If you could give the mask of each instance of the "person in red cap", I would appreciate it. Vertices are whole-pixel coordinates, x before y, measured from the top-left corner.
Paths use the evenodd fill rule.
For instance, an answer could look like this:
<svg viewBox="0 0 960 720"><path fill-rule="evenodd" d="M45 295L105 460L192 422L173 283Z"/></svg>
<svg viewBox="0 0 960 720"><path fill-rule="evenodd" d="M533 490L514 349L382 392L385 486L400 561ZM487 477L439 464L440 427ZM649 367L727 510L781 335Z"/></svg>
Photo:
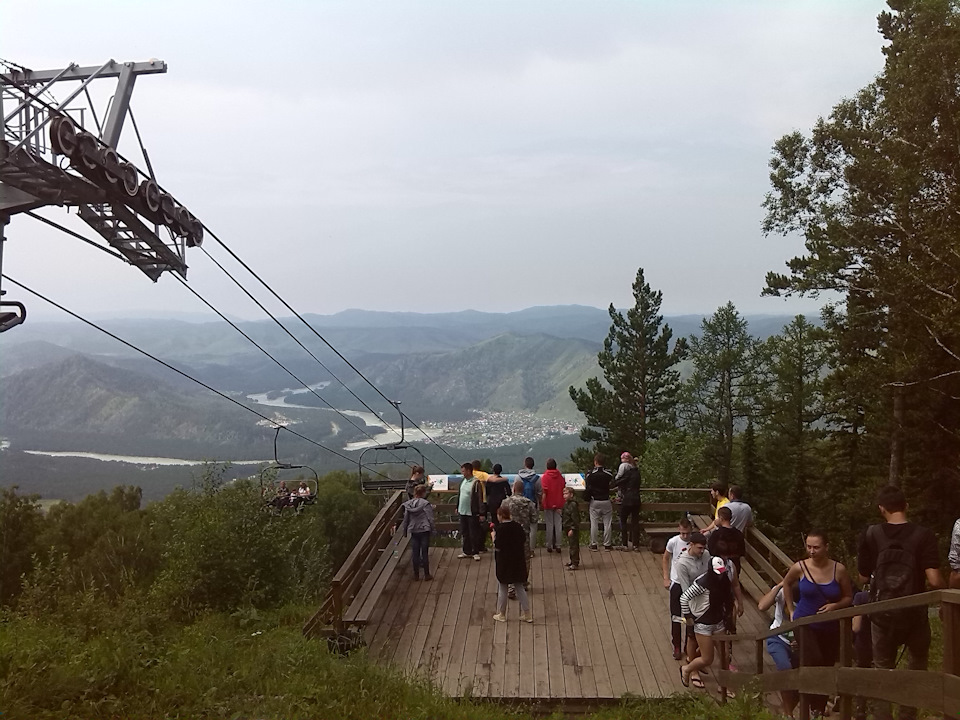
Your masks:
<svg viewBox="0 0 960 720"><path fill-rule="evenodd" d="M700 656L680 667L681 682L685 687L689 687L691 673L700 671L711 666L715 655L713 636L725 632L724 619L729 613L734 603L733 581L727 567L727 563L722 557L712 557L708 571L696 579L682 594L680 598L681 611L688 624L692 623L700 651Z"/></svg>

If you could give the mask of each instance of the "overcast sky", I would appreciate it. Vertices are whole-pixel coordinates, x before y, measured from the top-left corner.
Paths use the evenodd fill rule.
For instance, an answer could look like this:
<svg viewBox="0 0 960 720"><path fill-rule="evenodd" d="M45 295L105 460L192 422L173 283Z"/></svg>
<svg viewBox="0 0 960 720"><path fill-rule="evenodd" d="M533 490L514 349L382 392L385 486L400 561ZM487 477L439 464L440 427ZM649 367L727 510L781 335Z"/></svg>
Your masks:
<svg viewBox="0 0 960 720"><path fill-rule="evenodd" d="M159 181L303 312L333 313L346 308L418 311L515 310L538 304L629 305L630 287L638 266L663 294L665 314L707 313L731 299L743 313L813 311L817 303L760 298L765 276L803 249L799 238L763 237L760 228L771 146L780 135L809 126L882 69L881 39L875 28L881 0L719 2L715 0L605 1L267 2L65 2L5 0L1 5L0 56L35 69L159 58L168 62L169 73L139 78L131 103ZM207 312L169 276L154 285L139 271L21 215L8 226L3 270L81 313L150 311ZM235 291L199 251L188 253L190 285L235 316L257 317L259 312ZM91 230L62 208L48 208L42 213L94 238ZM120 151L137 159L132 126L125 126ZM29 303L34 316L54 317L35 300ZM113 81L101 80L98 100L112 92ZM204 247L221 259L225 254L209 240Z"/></svg>

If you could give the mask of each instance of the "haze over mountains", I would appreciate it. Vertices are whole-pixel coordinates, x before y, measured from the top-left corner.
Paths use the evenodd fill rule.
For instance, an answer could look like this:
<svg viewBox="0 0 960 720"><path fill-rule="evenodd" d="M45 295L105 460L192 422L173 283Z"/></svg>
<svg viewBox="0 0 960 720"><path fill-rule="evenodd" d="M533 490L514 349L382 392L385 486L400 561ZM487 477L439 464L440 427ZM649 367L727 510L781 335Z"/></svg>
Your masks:
<svg viewBox="0 0 960 720"><path fill-rule="evenodd" d="M81 323L34 323L0 336L0 435L11 442L0 461L22 450L77 451L203 459L265 459L272 456L273 431L253 415ZM523 432L523 417L558 419L573 427L583 422L566 390L600 373L595 358L610 325L607 312L593 307L565 306L534 308L507 314L472 312L431 314L348 311L331 316L307 316L312 325L390 398L402 400L404 411L419 422L430 422L437 429L477 416L476 411L512 412L517 419L516 445L533 443ZM397 417L390 406L312 333L295 320L284 323L328 368L323 368L272 322L241 322L240 327L315 391L309 392L224 322L194 323L177 320L121 319L102 323L114 333L266 415L292 421L299 432L337 450L381 432L369 414L345 419L327 407L367 412L359 398L389 421ZM790 317L748 317L753 334L763 336L778 332ZM294 458L317 458L317 448L287 436L283 453ZM677 336L696 332L702 318L695 316L666 318ZM3 473L4 485L27 480ZM579 442L574 434L567 439L571 448ZM261 403L252 402L249 395L259 395Z"/></svg>

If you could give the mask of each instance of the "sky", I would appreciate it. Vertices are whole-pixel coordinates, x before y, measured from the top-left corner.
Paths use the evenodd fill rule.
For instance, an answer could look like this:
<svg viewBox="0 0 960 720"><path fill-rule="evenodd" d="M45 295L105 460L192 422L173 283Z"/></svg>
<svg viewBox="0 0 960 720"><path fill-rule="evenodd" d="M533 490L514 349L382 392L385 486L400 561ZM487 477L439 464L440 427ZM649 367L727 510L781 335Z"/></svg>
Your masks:
<svg viewBox="0 0 960 720"><path fill-rule="evenodd" d="M169 73L138 78L131 106L159 181L301 312L333 313L349 308L428 312L474 309L501 313L538 305L628 306L637 268L662 295L664 314L708 313L730 300L745 314L815 312L821 300L761 298L765 275L804 250L801 237L764 236L761 231L771 145L784 134L809 127L882 70L882 39L875 28L881 0L763 0L399 1L145 2L69 2L0 0L0 57L36 69L162 58ZM84 315L209 313L170 276L154 284L138 270L22 215L8 225L2 271ZM199 250L188 251L190 285L220 308L235 317L263 317ZM98 237L71 212L50 206L42 214L90 237ZM129 121L119 150L144 167ZM100 79L93 94L100 113L116 83ZM28 303L32 317L61 318L34 299ZM224 261L224 250L208 239L203 248ZM56 92L62 98L76 85L64 83ZM9 287L8 300L25 294Z"/></svg>

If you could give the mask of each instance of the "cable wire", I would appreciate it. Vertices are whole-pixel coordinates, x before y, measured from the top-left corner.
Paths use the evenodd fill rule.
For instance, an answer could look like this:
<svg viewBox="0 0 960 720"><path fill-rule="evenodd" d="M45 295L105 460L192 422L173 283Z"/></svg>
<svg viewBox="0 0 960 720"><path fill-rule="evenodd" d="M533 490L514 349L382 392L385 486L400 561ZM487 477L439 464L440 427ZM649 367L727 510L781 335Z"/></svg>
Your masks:
<svg viewBox="0 0 960 720"><path fill-rule="evenodd" d="M381 417L378 413L359 397L325 364L271 312L235 277L201 245L200 250L258 307L326 371L375 417ZM385 421L383 422L391 431L396 432L396 428Z"/></svg>
<svg viewBox="0 0 960 720"><path fill-rule="evenodd" d="M331 343L312 327L309 322L287 302L229 247L210 228L203 224L204 230L212 238L286 308L298 318L304 325L386 401L400 412L402 416L418 429L424 436L428 440L438 447L444 454L454 462L459 464L458 460L454 457L438 442L430 436L416 423L398 408L396 403L391 400ZM337 379L353 395L359 399L343 382ZM436 467L441 468L438 464L431 460ZM212 257L208 252L204 250L208 257ZM365 407L370 407L363 403Z"/></svg>
<svg viewBox="0 0 960 720"><path fill-rule="evenodd" d="M211 237L284 306L292 313L319 339L356 373L365 382L379 395L393 407L423 435L426 440L434 445L455 463L459 464L458 460L411 418L399 409L399 403L391 400L350 361L311 325L224 242L205 223L201 223L205 231ZM379 417L388 429L397 432L397 428L385 420L321 362L280 323L274 319L289 334L356 399L375 416ZM10 83L26 96L37 102L50 111L61 112L57 107L45 101L22 84L14 81ZM265 312L273 317L261 304L208 253L203 251ZM425 456L436 467L442 471L441 466ZM84 240L101 249L105 249L80 236ZM119 159L130 162L128 159L118 153ZM83 129L78 123L77 128ZM166 190L158 184L161 190Z"/></svg>
<svg viewBox="0 0 960 720"><path fill-rule="evenodd" d="M238 332L246 339L315 396L323 403L370 440L376 443L376 439L362 427L358 425L348 416L335 407L286 367L276 358L203 297L200 293L190 286L178 274L173 274L174 278L209 308ZM100 250L127 263L126 258L110 249L98 244L67 228L53 221L38 215L30 211L26 211L26 214L63 232L83 241ZM403 458L392 452L393 457L397 459L399 463L406 464Z"/></svg>
<svg viewBox="0 0 960 720"><path fill-rule="evenodd" d="M101 245L60 224L39 215L30 210L23 213L29 216L59 230L96 248L112 256L125 262L129 262L123 255L111 249Z"/></svg>
<svg viewBox="0 0 960 720"><path fill-rule="evenodd" d="M224 314L214 306L184 280L179 275L173 274L174 278L185 288L217 315L295 380L315 396L323 403L356 429L362 433L369 439L375 441L374 437L363 428L353 422L351 418L336 408L294 373ZM402 461L395 453L394 455L397 459Z"/></svg>
<svg viewBox="0 0 960 720"><path fill-rule="evenodd" d="M272 424L277 425L276 421L249 407L154 355L127 341L106 329L72 311L37 291L3 273L0 277L29 293L126 346L171 370L222 398ZM308 442L317 447L351 463L356 461L345 455L283 425L278 426L285 431ZM374 473L386 479L390 479L381 473L374 471Z"/></svg>

